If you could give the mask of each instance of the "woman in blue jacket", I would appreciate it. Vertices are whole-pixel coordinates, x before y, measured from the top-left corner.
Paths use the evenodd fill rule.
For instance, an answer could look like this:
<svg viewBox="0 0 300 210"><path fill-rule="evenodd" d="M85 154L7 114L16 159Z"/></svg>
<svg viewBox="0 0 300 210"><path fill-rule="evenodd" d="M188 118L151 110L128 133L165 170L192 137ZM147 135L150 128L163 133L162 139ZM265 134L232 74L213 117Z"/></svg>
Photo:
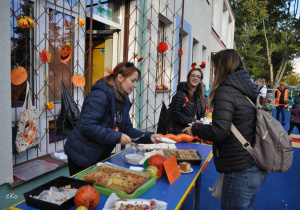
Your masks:
<svg viewBox="0 0 300 210"><path fill-rule="evenodd" d="M131 105L128 96L137 87L137 82L141 76L140 70L135 67L133 63L124 62L117 65L111 74L102 78L93 85L89 94L84 101L81 112L80 118L76 126L69 136L64 147L68 160L70 175L73 175L96 163L109 157L116 144L121 143L119 144L125 145L132 142L132 138L136 138L142 136L137 142L140 143L158 143L161 138L159 135L151 133L144 133L134 128L133 127L129 116L129 112Z"/></svg>

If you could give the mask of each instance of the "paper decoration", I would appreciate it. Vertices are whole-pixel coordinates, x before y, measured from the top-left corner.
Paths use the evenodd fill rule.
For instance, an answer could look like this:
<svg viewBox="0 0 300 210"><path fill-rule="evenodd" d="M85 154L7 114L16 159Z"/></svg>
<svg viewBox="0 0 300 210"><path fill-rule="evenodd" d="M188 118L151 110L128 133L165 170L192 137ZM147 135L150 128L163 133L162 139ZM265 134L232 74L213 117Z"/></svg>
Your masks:
<svg viewBox="0 0 300 210"><path fill-rule="evenodd" d="M175 155L172 156L167 160L163 162L163 163L170 185L177 179L178 179L181 175L176 158L175 159Z"/></svg>

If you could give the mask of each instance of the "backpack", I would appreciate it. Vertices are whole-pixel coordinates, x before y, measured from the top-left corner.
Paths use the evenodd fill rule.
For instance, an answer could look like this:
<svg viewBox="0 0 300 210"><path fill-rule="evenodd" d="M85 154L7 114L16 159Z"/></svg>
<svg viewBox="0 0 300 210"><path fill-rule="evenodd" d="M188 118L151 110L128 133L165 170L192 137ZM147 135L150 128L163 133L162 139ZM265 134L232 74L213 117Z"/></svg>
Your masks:
<svg viewBox="0 0 300 210"><path fill-rule="evenodd" d="M288 170L291 166L293 161L293 153L294 153L291 141L289 136L280 123L267 112L262 109L259 103L259 96L257 99L257 106L255 106L251 100L247 97L246 97L257 110L256 115L256 121L255 142L253 148L250 144L241 134L232 123L231 126L231 130L236 137L241 143L246 150L250 153L258 167L268 172L284 172Z"/></svg>

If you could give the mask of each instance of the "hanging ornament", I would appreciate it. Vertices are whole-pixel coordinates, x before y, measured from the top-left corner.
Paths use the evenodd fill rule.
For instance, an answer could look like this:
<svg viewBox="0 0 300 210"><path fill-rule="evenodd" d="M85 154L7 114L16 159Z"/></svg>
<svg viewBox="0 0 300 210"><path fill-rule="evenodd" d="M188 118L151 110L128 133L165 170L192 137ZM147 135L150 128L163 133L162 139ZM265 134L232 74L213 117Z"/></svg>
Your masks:
<svg viewBox="0 0 300 210"><path fill-rule="evenodd" d="M168 44L164 42L160 42L162 43L158 44L158 49L157 49L159 53L163 53L168 50Z"/></svg>
<svg viewBox="0 0 300 210"><path fill-rule="evenodd" d="M138 60L138 62L141 62L143 59L143 57L140 57Z"/></svg>
<svg viewBox="0 0 300 210"><path fill-rule="evenodd" d="M202 63L200 66L201 68L205 68L206 64L207 63L203 62Z"/></svg>
<svg viewBox="0 0 300 210"><path fill-rule="evenodd" d="M67 43L62 47L60 54L61 58L60 59L62 63L67 63L72 57L72 49L69 42L65 42Z"/></svg>
<svg viewBox="0 0 300 210"><path fill-rule="evenodd" d="M31 17L23 15L19 15L16 17L16 21L20 28L33 28L35 24L34 20Z"/></svg>
<svg viewBox="0 0 300 210"><path fill-rule="evenodd" d="M15 85L19 85L26 81L28 77L26 69L21 66L16 65L18 66L17 67L15 66L13 71L11 73L11 83Z"/></svg>
<svg viewBox="0 0 300 210"><path fill-rule="evenodd" d="M136 53L135 55L134 53L133 59L135 59L138 55L138 53Z"/></svg>
<svg viewBox="0 0 300 210"><path fill-rule="evenodd" d="M196 67L197 63L193 62L191 66L192 70L193 69Z"/></svg>
<svg viewBox="0 0 300 210"><path fill-rule="evenodd" d="M47 104L46 102L46 107L48 110L52 110L54 107L54 103L52 102L48 102Z"/></svg>
<svg viewBox="0 0 300 210"><path fill-rule="evenodd" d="M159 67L163 64L159 61L157 64Z"/></svg>
<svg viewBox="0 0 300 210"><path fill-rule="evenodd" d="M45 47L43 51L42 49L42 52L39 52L40 57L41 61L45 64L50 62L51 60L51 55L46 49Z"/></svg>
<svg viewBox="0 0 300 210"><path fill-rule="evenodd" d="M81 74L77 75L79 74L74 74L72 77L72 81L75 86L80 87L84 87L85 85L85 79L82 75L81 77Z"/></svg>
<svg viewBox="0 0 300 210"><path fill-rule="evenodd" d="M85 24L84 18L83 20L82 18L78 20L78 24L81 26L84 26Z"/></svg>
<svg viewBox="0 0 300 210"><path fill-rule="evenodd" d="M183 50L179 49L178 50L178 55L179 57L183 55Z"/></svg>

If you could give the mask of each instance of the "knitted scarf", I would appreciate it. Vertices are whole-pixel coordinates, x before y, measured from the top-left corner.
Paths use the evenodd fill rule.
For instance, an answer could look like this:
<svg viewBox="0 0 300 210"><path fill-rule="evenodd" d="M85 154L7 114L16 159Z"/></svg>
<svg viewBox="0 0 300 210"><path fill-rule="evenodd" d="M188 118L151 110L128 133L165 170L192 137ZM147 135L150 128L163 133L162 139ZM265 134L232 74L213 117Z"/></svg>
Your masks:
<svg viewBox="0 0 300 210"><path fill-rule="evenodd" d="M128 97L128 94L125 93L120 86L118 82L114 81L113 84L113 88L115 95L116 100L118 100L120 102L125 102Z"/></svg>

